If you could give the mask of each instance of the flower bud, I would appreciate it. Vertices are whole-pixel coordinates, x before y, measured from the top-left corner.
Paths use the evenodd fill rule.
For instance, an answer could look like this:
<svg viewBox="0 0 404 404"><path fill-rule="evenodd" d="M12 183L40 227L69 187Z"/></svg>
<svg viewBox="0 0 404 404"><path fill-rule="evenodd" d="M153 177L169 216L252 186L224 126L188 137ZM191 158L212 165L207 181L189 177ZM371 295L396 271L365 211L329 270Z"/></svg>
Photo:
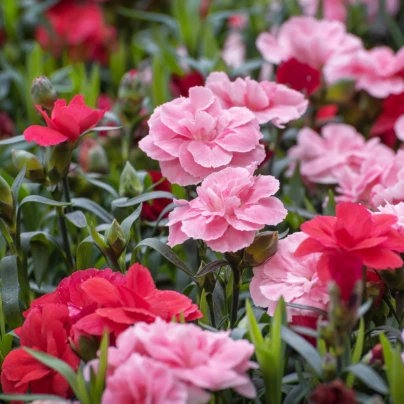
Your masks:
<svg viewBox="0 0 404 404"><path fill-rule="evenodd" d="M23 150L12 150L12 158L14 166L20 171L26 165L26 171L25 178L26 178L33 182L42 183L46 180L46 174L45 169L42 164L36 156L30 153Z"/></svg>
<svg viewBox="0 0 404 404"><path fill-rule="evenodd" d="M0 217L12 222L14 217L14 201L12 192L10 187L3 177L0 176Z"/></svg>
<svg viewBox="0 0 404 404"><path fill-rule="evenodd" d="M326 380L331 380L335 378L337 369L337 361L335 357L329 353L327 353L324 357L322 363L321 368L322 366L322 372Z"/></svg>
<svg viewBox="0 0 404 404"><path fill-rule="evenodd" d="M244 254L243 259L245 263L254 267L258 265L262 264L272 257L277 252L278 244L278 231L269 231L267 232L259 233L255 238L254 242L248 247L244 248Z"/></svg>
<svg viewBox="0 0 404 404"><path fill-rule="evenodd" d="M59 182L61 178L67 175L70 166L72 154L72 149L73 145L69 142L63 142L49 149L49 156L47 166L47 174L49 178L53 184Z"/></svg>
<svg viewBox="0 0 404 404"><path fill-rule="evenodd" d="M145 90L143 81L137 70L133 69L124 75L120 83L118 94L118 103L121 111L125 116L129 120L133 119L139 113L143 99L145 94Z"/></svg>
<svg viewBox="0 0 404 404"><path fill-rule="evenodd" d="M111 247L115 255L118 257L121 255L126 246L126 241L123 229L119 224L115 218L111 225L106 231L104 237L109 246Z"/></svg>
<svg viewBox="0 0 404 404"><path fill-rule="evenodd" d="M31 98L34 105L39 105L48 111L52 111L54 103L57 99L57 93L49 79L46 76L42 75L39 77L34 79L31 86Z"/></svg>
<svg viewBox="0 0 404 404"><path fill-rule="evenodd" d="M381 344L378 344L375 346L364 356L363 361L366 364L372 366L376 368L380 368L384 365L384 361L383 348Z"/></svg>
<svg viewBox="0 0 404 404"><path fill-rule="evenodd" d="M105 151L101 145L97 141L92 138L85 138L81 144L78 158L79 164L83 171L88 172L92 172L96 173L105 174L109 172L109 164L107 156Z"/></svg>
<svg viewBox="0 0 404 404"><path fill-rule="evenodd" d="M134 197L141 194L144 188L142 183L139 178L137 173L133 166L128 162L127 162L121 174L120 181L119 189L119 193L121 197Z"/></svg>

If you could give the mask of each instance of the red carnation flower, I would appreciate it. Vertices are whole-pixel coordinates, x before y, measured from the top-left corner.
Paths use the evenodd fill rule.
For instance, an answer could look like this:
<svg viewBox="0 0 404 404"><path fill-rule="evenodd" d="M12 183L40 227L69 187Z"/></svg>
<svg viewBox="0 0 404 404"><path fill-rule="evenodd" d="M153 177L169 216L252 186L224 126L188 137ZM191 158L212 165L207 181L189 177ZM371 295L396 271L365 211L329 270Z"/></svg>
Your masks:
<svg viewBox="0 0 404 404"><path fill-rule="evenodd" d="M103 118L105 111L99 110L95 110L85 105L83 95L76 95L71 101L69 105L66 105L66 101L61 99L55 101L50 119L45 110L38 105L36 107L43 117L48 127L37 125L29 126L24 132L25 139L29 142L34 142L41 146L47 146L56 145L65 141L73 142L77 141L81 134L93 127Z"/></svg>
<svg viewBox="0 0 404 404"><path fill-rule="evenodd" d="M397 220L396 216L384 214L373 215L362 205L347 202L338 204L336 208L336 217L318 216L312 220L305 223L301 226L302 231L311 236L300 244L295 254L301 256L317 252L323 253L318 264L318 273L321 280L334 279L340 287L344 298L349 295L356 280L361 278L362 265L376 269L394 269L402 266L403 262L398 252L404 252L404 237L392 227Z"/></svg>
<svg viewBox="0 0 404 404"><path fill-rule="evenodd" d="M160 291L156 287L148 269L136 263L127 272L125 284L113 284L107 280L99 277L94 277L82 283L81 288L92 301L96 303L98 307L93 314L88 315L79 320L74 327L77 332L93 335L102 335L106 328L117 335L136 322L142 321L150 323L154 321L157 316L167 321L171 321L174 316L179 318L181 312L187 322L203 317L196 305L186 296L174 291Z"/></svg>
<svg viewBox="0 0 404 404"><path fill-rule="evenodd" d="M277 83L289 85L293 90L305 92L308 96L315 92L321 86L321 72L305 63L299 62L295 57L281 63L278 67L276 74Z"/></svg>
<svg viewBox="0 0 404 404"><path fill-rule="evenodd" d="M187 97L189 96L189 89L196 86L204 86L204 79L201 73L195 71L182 76L175 74L173 74L171 78L170 87L171 92L175 98L182 96Z"/></svg>
<svg viewBox="0 0 404 404"><path fill-rule="evenodd" d="M22 326L19 330L21 346L44 352L62 360L74 369L78 368L80 360L72 351L68 342L68 334L66 328L69 321L69 310L65 305L49 304L45 306L33 308ZM23 349L19 348L12 351L5 359L2 366L1 381L3 391L7 394L29 393L38 394L53 394L64 397L71 397L71 392L67 381L60 374L44 365Z"/></svg>

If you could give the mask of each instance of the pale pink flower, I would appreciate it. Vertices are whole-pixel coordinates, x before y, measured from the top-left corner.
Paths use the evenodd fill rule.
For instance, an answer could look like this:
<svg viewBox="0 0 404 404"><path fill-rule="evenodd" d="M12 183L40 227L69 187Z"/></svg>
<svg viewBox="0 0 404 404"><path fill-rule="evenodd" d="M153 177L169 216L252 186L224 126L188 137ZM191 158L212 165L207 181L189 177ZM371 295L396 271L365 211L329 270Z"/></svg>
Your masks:
<svg viewBox="0 0 404 404"><path fill-rule="evenodd" d="M404 201L404 168L403 164L404 158L404 151L400 149L392 160L385 168L378 183L373 188L370 196L371 202L371 206L376 207L382 205L384 206L387 202L393 204L397 204L400 202Z"/></svg>
<svg viewBox="0 0 404 404"><path fill-rule="evenodd" d="M169 181L183 186L199 183L210 174L229 166L234 167L245 167L255 162L259 164L265 157L264 147L258 143L262 137L258 124L253 113L246 108L234 107L224 111L210 89L202 87L194 87L189 90L189 98L181 97L157 107L149 120L150 134L139 142L139 147L151 158L159 161L162 173Z"/></svg>
<svg viewBox="0 0 404 404"><path fill-rule="evenodd" d="M400 233L404 235L404 202L401 202L395 205L393 205L387 202L385 206L380 206L379 205L378 210L375 214L379 214L378 213L394 215L397 219L397 222L391 227L393 227L399 231Z"/></svg>
<svg viewBox="0 0 404 404"><path fill-rule="evenodd" d="M235 341L230 338L229 333L224 331L214 332L203 330L193 324L167 323L158 319L153 324L139 323L123 332L117 339L116 347L108 348L108 361L113 360L112 367L116 369L113 376L127 363L133 353L141 355L169 368L172 377L186 385L194 395L205 389L215 391L232 388L238 393L249 398L254 398L256 394L255 387L246 373L249 369L257 367L255 363L248 361L254 351L254 346L246 340ZM141 367L139 371L147 374L148 372ZM130 379L134 382L135 376Z"/></svg>
<svg viewBox="0 0 404 404"><path fill-rule="evenodd" d="M404 47L395 54L391 48L382 46L384 47L376 47L370 50L361 49L354 53L333 59L326 67L324 73L328 84L332 84L342 80L355 80L356 90L364 90L374 97L379 98L385 98L392 94L398 94L404 92L404 77L401 75L404 68Z"/></svg>
<svg viewBox="0 0 404 404"><path fill-rule="evenodd" d="M318 20L312 17L301 16L291 18L284 23L276 33L262 33L258 36L256 44L264 59L271 63L278 64L283 61L294 58L303 63L305 63L316 69L320 69L333 58L353 52L362 47L361 40L353 35L347 33L345 25L337 21Z"/></svg>
<svg viewBox="0 0 404 404"><path fill-rule="evenodd" d="M149 358L133 352L126 361L116 369L112 376L107 377L106 387L102 399L102 404L120 403L153 404L175 404L198 403L205 403L209 401L209 396L204 400L190 400L186 384L180 381L172 372L169 366Z"/></svg>
<svg viewBox="0 0 404 404"><path fill-rule="evenodd" d="M294 253L298 247L308 236L301 232L297 232L279 241L277 253L269 260L263 264L254 268L254 275L250 284L250 291L254 304L261 307L268 308L268 315L274 315L277 304L282 296L286 302L299 304L318 308L326 311L329 300L329 296L326 282L320 281L317 272L317 267L321 254L312 254L302 257L295 257ZM309 316L317 316L313 311L303 310L289 307L287 310L289 321L294 316L298 315Z"/></svg>
<svg viewBox="0 0 404 404"><path fill-rule="evenodd" d="M243 38L242 34L237 31L232 31L226 37L222 52L222 57L225 63L229 66L233 68L237 68L241 66L245 62L246 48Z"/></svg>
<svg viewBox="0 0 404 404"><path fill-rule="evenodd" d="M399 140L404 141L404 115L401 115L397 120L394 126L395 131L396 135Z"/></svg>
<svg viewBox="0 0 404 404"><path fill-rule="evenodd" d="M291 89L283 85L267 81L258 82L247 77L246 79L238 78L232 83L225 72L214 72L209 75L206 80L206 87L210 89L219 100L221 104L224 108L239 107L245 107L252 111L260 124L266 123L270 121L275 125L282 128L284 124L301 117L306 111L308 106L308 102L301 93Z"/></svg>
<svg viewBox="0 0 404 404"><path fill-rule="evenodd" d="M288 157L292 159L300 162L300 172L302 176L312 183L331 184L338 183L344 169L347 168L355 172L359 172L361 166L373 149L378 152L388 150L384 146L379 148L378 140L374 139L366 143L364 137L356 131L354 127L344 124L336 124L332 123L323 127L320 135L310 128L303 128L299 133L297 139L297 145L291 148L288 152ZM289 173L290 174L294 167L293 163Z"/></svg>
<svg viewBox="0 0 404 404"><path fill-rule="evenodd" d="M287 212L281 201L273 196L279 189L279 181L272 176L253 176L254 167L247 168L227 168L217 173L212 174L205 179L197 190L198 197L189 202L185 200L177 200L173 201L178 205L169 215L169 232L168 243L171 247L182 243L189 238L202 239L212 250L220 252L234 252L251 245L255 237L256 232L266 225L275 225L281 222L286 216Z"/></svg>

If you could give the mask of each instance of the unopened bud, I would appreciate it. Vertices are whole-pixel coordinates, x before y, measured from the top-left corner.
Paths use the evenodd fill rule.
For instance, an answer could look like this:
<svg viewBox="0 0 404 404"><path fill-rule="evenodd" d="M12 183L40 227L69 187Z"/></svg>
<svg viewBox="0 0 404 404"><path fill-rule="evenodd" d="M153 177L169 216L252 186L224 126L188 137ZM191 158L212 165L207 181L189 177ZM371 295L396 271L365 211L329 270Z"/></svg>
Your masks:
<svg viewBox="0 0 404 404"><path fill-rule="evenodd" d="M8 221L12 221L14 216L14 204L13 195L10 187L3 177L0 176L0 216Z"/></svg>
<svg viewBox="0 0 404 404"><path fill-rule="evenodd" d="M131 119L135 117L140 111L142 102L145 94L144 84L142 79L137 70L133 69L124 75L120 83L118 94L118 101L120 109L127 119Z"/></svg>
<svg viewBox="0 0 404 404"><path fill-rule="evenodd" d="M378 344L375 346L364 356L363 361L366 364L375 367L380 368L383 366L384 362L383 348L381 344Z"/></svg>
<svg viewBox="0 0 404 404"><path fill-rule="evenodd" d="M118 258L122 253L126 246L126 241L123 229L119 224L115 218L110 227L106 230L104 238L113 251Z"/></svg>
<svg viewBox="0 0 404 404"><path fill-rule="evenodd" d="M34 105L39 105L48 111L52 111L54 103L57 99L57 93L49 79L43 75L37 78L32 81L31 90L31 98Z"/></svg>
<svg viewBox="0 0 404 404"><path fill-rule="evenodd" d="M12 150L12 159L14 166L20 171L26 165L26 171L25 178L26 178L33 182L41 183L46 180L46 173L44 168L42 164L36 156L30 153L23 150Z"/></svg>
<svg viewBox="0 0 404 404"><path fill-rule="evenodd" d="M141 194L144 188L134 167L128 162L127 162L123 170L120 178L119 193L121 197L134 197Z"/></svg>
<svg viewBox="0 0 404 404"><path fill-rule="evenodd" d="M254 242L250 246L245 248L243 258L245 263L254 267L264 263L269 259L276 254L278 246L278 231L269 231L261 233L256 236Z"/></svg>
<svg viewBox="0 0 404 404"><path fill-rule="evenodd" d="M79 164L83 171L96 173L105 174L109 172L109 164L107 156L105 151L101 145L97 141L92 138L85 138L80 146L79 158Z"/></svg>

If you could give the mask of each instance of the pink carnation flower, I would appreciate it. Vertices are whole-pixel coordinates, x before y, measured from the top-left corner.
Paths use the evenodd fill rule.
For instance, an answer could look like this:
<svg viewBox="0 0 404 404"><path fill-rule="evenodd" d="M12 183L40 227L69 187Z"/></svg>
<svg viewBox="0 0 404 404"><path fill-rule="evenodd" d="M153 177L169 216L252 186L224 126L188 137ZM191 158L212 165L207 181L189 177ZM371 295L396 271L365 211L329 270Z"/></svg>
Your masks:
<svg viewBox="0 0 404 404"><path fill-rule="evenodd" d="M363 136L356 131L354 127L344 124L328 124L322 128L321 136L311 129L306 127L299 132L297 140L297 145L291 148L288 153L288 157L300 162L300 171L302 176L312 183L331 184L338 183L346 168L359 173L362 163L368 158L369 154L375 155L379 154L392 156L387 147L380 145L378 140L374 139L366 142ZM290 168L293 169L294 165Z"/></svg>
<svg viewBox="0 0 404 404"><path fill-rule="evenodd" d="M271 63L278 64L291 58L295 58L299 61L307 64L316 69L320 69L333 58L342 55L353 52L362 47L360 39L346 32L345 25L337 21L318 20L312 17L307 16L289 18L279 29L278 33L262 33L258 36L256 44L264 59Z"/></svg>
<svg viewBox="0 0 404 404"><path fill-rule="evenodd" d="M404 92L404 78L402 74L404 67L404 47L395 54L393 50L387 47L376 47L370 50L361 49L354 53L338 58L333 59L327 66L324 73L328 83L332 84L344 79L355 80L357 90L364 90L374 97L379 98L385 98L392 94L398 94Z"/></svg>
<svg viewBox="0 0 404 404"><path fill-rule="evenodd" d="M379 205L378 210L375 214L379 214L378 213L394 215L397 219L397 222L392 226L402 234L404 235L404 202L400 202L399 204L393 205L387 202L385 206L380 206Z"/></svg>
<svg viewBox="0 0 404 404"><path fill-rule="evenodd" d="M404 150L399 150L396 155L389 164L385 167L380 179L379 183L374 186L371 192L370 198L371 200L371 206L376 207L388 203L395 204L404 201L404 169L403 164L404 154Z"/></svg>
<svg viewBox="0 0 404 404"><path fill-rule="evenodd" d="M282 128L284 124L301 117L306 111L308 106L308 102L302 94L283 85L267 81L258 82L249 78L244 79L238 78L233 82L230 81L226 73L218 72L214 72L209 75L206 81L206 87L210 89L219 100L223 107L227 109L236 106L241 107L245 107L252 111L260 124L266 123L270 121L275 125Z"/></svg>
<svg viewBox="0 0 404 404"><path fill-rule="evenodd" d="M162 105L155 110L149 121L150 134L139 142L139 147L151 158L159 161L162 173L169 181L183 186L198 183L212 173L229 166L236 167L245 167L255 162L260 163L264 160L265 154L264 147L258 143L263 136L259 130L259 126L252 112L245 108L234 107L227 110L223 110L211 90L201 87L194 87L189 90L189 98L179 98Z"/></svg>
<svg viewBox="0 0 404 404"><path fill-rule="evenodd" d="M288 237L279 241L278 250L274 257L270 260L261 265L254 268L254 275L250 284L250 292L255 305L262 307L268 308L268 314L273 316L278 302L282 295L286 302L312 306L323 310L327 310L329 296L326 282L320 281L317 272L317 265L321 254L312 254L302 257L295 257L294 253L298 247L308 236L301 232L299 232L288 236ZM288 316L290 321L293 316L303 315L306 316L315 316L314 312L292 308L288 308Z"/></svg>
<svg viewBox="0 0 404 404"><path fill-rule="evenodd" d="M272 176L253 176L253 168L227 168L218 173L210 174L197 189L198 197L189 202L185 200L174 200L178 206L169 214L169 221L168 225L170 229L168 243L171 247L182 243L189 238L202 239L212 250L222 252L234 252L251 245L255 237L256 232L266 225L275 225L281 222L287 215L287 211L280 200L272 196L279 190L279 181Z"/></svg>
<svg viewBox="0 0 404 404"><path fill-rule="evenodd" d="M224 61L227 65L231 67L236 68L240 67L245 61L246 50L246 46L244 42L243 37L241 33L237 31L231 31L227 36L223 48L222 53L222 57Z"/></svg>
<svg viewBox="0 0 404 404"><path fill-rule="evenodd" d="M155 379L138 363L124 366L132 361L133 354L138 354L149 360L148 368L152 361L168 368L174 384L174 380L187 386L188 394L194 397L205 398L206 403L209 398L203 390L217 391L232 388L238 393L249 398L254 398L256 394L255 387L246 373L249 369L257 367L249 359L254 352L254 346L245 340L234 341L230 337L228 332L215 332L205 331L193 324L167 323L158 319L153 324L139 323L122 333L117 339L116 347L109 348L108 355L109 375L107 382L107 390L109 386L109 379L120 379L114 375L125 375L120 369L125 366L132 382L135 383L137 372L144 373L151 384ZM158 382L153 387L160 390Z"/></svg>
<svg viewBox="0 0 404 404"><path fill-rule="evenodd" d="M121 403L134 403L145 404L149 403L158 404L185 404L190 402L187 386L178 379L172 372L170 367L163 364L148 357L140 355L136 353L132 353L126 361L117 368L113 375L107 378L106 389L102 398L102 404ZM209 400L192 400L192 403L205 403Z"/></svg>

